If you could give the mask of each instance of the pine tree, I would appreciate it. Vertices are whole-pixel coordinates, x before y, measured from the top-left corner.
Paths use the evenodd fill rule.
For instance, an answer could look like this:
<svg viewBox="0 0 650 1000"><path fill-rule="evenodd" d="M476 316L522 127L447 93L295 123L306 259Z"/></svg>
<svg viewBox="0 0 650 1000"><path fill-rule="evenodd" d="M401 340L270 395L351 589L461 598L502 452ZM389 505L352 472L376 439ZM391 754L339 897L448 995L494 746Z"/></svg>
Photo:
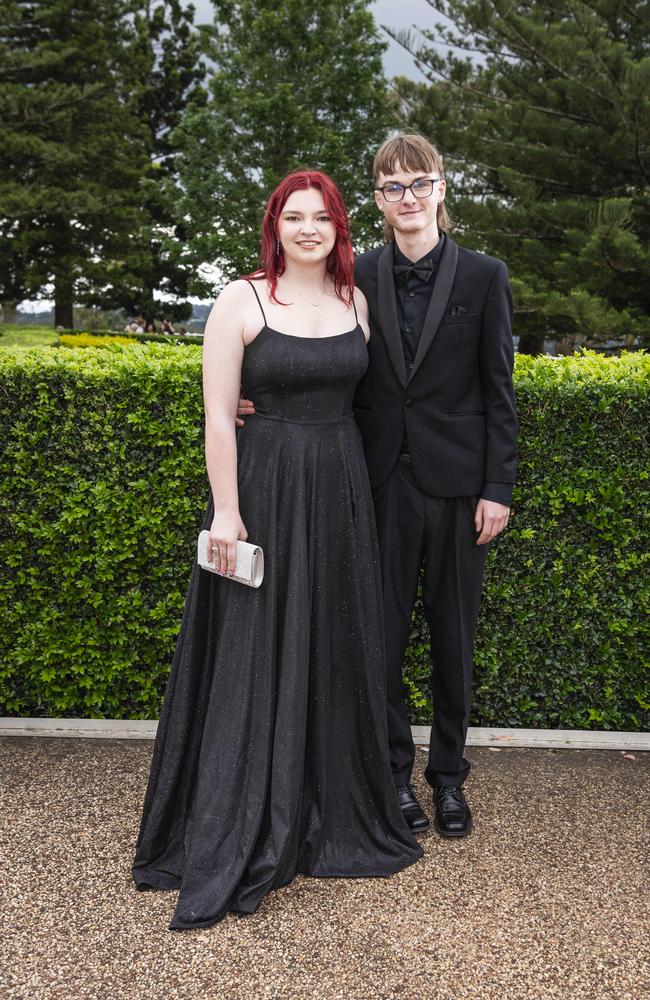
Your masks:
<svg viewBox="0 0 650 1000"><path fill-rule="evenodd" d="M250 271L258 265L260 221L268 194L286 173L302 166L326 170L340 184L350 209L355 239L361 246L377 238L376 212L371 202L373 150L395 121L394 107L382 72L382 44L364 0L287 0L282 5L268 0L213 0L216 22L206 38L206 54L214 65L208 105L189 109L173 136L182 152L180 171L184 194L181 206L185 221L178 231L177 254L180 262L195 268L194 290L201 294L214 289L215 280L200 274L200 265L208 261L226 278Z"/></svg>
<svg viewBox="0 0 650 1000"><path fill-rule="evenodd" d="M52 283L54 289L56 325L72 326L74 298L84 298L99 285L128 279L131 262L124 257L131 233L138 232L143 222L139 183L147 164L144 134L126 84L134 55L128 36L128 7L123 0L36 0L11 4L11 19L0 39L2 102L0 135L3 157L0 179L0 213L4 242L16 240L15 262L22 251L27 267L25 285L32 291Z"/></svg>
<svg viewBox="0 0 650 1000"><path fill-rule="evenodd" d="M178 153L170 138L188 106L199 107L205 104L206 93L202 85L207 70L201 56L199 34L193 29L194 8L175 0L153 0L143 3L132 0L134 11L135 56L130 76L130 82L136 97L137 115L146 130L149 165L139 187L148 221L139 232L133 234L130 255L137 249L139 262L134 272L132 285L123 284L109 288L99 304L109 308L122 307L132 315L139 313L151 318L165 314L179 320L191 316L191 306L186 300L191 273L166 248L167 239L181 220L178 215L180 199L177 168ZM159 301L162 293L167 301Z"/></svg>
<svg viewBox="0 0 650 1000"><path fill-rule="evenodd" d="M3 119L0 134L5 150L0 177L0 291L7 315L21 299L54 285L57 323L67 326L72 324L72 299L103 308L123 308L152 317L163 310L182 319L191 307L186 303L162 305L154 301L156 294L187 295L187 273L164 252L164 240L178 221L173 208L179 200L162 196L175 183L174 150L168 139L189 101L200 101L205 68L199 57L196 33L192 30L193 8L183 7L179 0L54 0L34 3L11 2L4 7L0 45Z"/></svg>
<svg viewBox="0 0 650 1000"><path fill-rule="evenodd" d="M0 218L0 300L3 321L9 323L15 322L18 304L28 296L31 290L30 280L29 229L21 225L20 221Z"/></svg>
<svg viewBox="0 0 650 1000"><path fill-rule="evenodd" d="M4 199L0 203L0 299L4 322L13 322L20 302L38 286L38 281L34 282L31 250L33 235L29 222L24 216L11 217L5 214L7 206ZM21 27L21 11L18 3L8 0L0 9L0 92L1 98L0 111L0 139L2 180L0 184L11 178L10 152L12 139L7 137L7 127L11 110L16 101L16 96L6 82L11 70L7 60L9 49L19 36ZM6 196L7 192L0 186L0 191Z"/></svg>
<svg viewBox="0 0 650 1000"><path fill-rule="evenodd" d="M430 86L402 79L397 82L404 121L431 137L447 155L451 203L459 222L463 242L503 257L510 266L523 349L539 350L545 336L566 340L567 344L647 337L650 299L650 102L649 3L630 4L615 0L535 0L513 3L508 0L429 0L431 6L448 20L420 38L410 31L398 35L430 79ZM440 45L452 47L442 56Z"/></svg>

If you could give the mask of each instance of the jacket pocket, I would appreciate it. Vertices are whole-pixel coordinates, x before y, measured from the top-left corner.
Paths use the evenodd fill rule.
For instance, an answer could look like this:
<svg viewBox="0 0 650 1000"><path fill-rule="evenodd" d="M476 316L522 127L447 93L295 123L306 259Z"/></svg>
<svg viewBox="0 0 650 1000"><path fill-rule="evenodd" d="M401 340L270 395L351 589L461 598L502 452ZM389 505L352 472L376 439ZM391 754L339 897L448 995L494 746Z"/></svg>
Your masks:
<svg viewBox="0 0 650 1000"><path fill-rule="evenodd" d="M486 415L484 410L479 411L475 410L470 411L448 411L444 413L445 418L470 417L483 417Z"/></svg>
<svg viewBox="0 0 650 1000"><path fill-rule="evenodd" d="M442 321L442 326L451 326L474 325L478 324L482 318L482 313L464 313L466 314L445 315Z"/></svg>

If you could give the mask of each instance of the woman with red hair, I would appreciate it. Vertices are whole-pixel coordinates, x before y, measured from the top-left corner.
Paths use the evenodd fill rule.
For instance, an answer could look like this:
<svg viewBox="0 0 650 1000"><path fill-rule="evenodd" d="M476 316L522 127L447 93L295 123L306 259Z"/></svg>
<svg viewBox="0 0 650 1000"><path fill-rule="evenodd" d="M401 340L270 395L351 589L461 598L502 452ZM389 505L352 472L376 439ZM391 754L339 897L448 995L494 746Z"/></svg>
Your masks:
<svg viewBox="0 0 650 1000"><path fill-rule="evenodd" d="M287 176L270 197L262 226L261 269L224 287L207 321L204 345L204 380L206 460L212 495L205 522L218 575L195 566L158 731L134 866L134 879L139 888L181 889L171 928L206 927L230 913L252 914L270 890L288 884L296 874L349 877L387 876L416 861L422 853L402 817L389 762L379 566L372 502L361 439L352 414L353 392L367 369L368 305L353 283L353 257L345 205L333 180L318 171L298 171ZM249 539L264 549L265 579L258 590L233 581L237 541ZM235 430L240 387L256 401L255 413Z"/></svg>

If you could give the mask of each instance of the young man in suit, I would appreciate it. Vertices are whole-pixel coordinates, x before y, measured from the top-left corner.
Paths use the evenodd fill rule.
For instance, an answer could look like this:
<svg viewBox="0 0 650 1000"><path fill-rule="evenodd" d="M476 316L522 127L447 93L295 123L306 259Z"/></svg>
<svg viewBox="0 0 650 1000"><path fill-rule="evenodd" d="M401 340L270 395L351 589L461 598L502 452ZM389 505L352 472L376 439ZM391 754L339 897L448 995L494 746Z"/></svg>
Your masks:
<svg viewBox="0 0 650 1000"><path fill-rule="evenodd" d="M444 205L445 185L442 160L436 149L420 135L401 134L384 142L375 156L375 201L384 218L388 243L356 257L355 280L368 299L371 329L369 370L356 395L355 415L363 437L374 498L382 566L386 635L389 729L392 768L404 815L414 833L427 829L430 823L415 797L410 782L415 750L403 694L402 668L419 577L423 569L423 606L430 627L434 715L426 777L433 790L436 830L445 837L468 835L473 819L461 787L471 767L464 756L473 669L473 641L481 593L486 547L507 525L515 475L517 426L513 386L512 302L505 263L459 246L445 232L451 225Z"/></svg>

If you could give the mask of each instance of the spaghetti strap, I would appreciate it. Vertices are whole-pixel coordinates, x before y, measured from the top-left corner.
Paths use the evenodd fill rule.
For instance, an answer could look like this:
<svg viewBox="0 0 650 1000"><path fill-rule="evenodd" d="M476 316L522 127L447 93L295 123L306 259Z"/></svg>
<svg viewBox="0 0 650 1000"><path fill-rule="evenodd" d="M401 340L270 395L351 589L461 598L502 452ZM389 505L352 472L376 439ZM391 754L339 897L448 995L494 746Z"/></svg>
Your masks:
<svg viewBox="0 0 650 1000"><path fill-rule="evenodd" d="M245 279L251 287L256 297L261 310L264 321L265 326L269 326L268 325L259 295L253 283L249 279Z"/></svg>
<svg viewBox="0 0 650 1000"><path fill-rule="evenodd" d="M354 310L355 315L355 319L358 325L359 322L358 317L355 300L354 299L354 290L352 293L352 302Z"/></svg>

